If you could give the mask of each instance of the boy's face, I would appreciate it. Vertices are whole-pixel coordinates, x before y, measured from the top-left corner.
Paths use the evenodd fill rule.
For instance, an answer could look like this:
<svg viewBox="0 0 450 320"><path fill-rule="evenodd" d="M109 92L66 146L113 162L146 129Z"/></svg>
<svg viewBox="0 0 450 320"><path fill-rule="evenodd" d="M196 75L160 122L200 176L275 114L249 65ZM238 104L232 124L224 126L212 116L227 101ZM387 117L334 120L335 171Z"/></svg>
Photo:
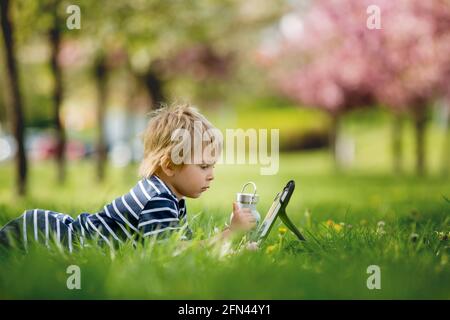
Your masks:
<svg viewBox="0 0 450 320"><path fill-rule="evenodd" d="M214 164L203 163L205 164L185 164L177 169L176 172L172 178L171 184L176 190L179 195L184 196L191 198L197 198L205 191L209 188L211 182L214 178L213 169L214 171Z"/></svg>
<svg viewBox="0 0 450 320"><path fill-rule="evenodd" d="M184 163L180 165L169 164L165 161L161 167L161 174L165 182L170 184L171 187L178 198L184 197L197 198L205 191L209 188L211 182L214 178L214 165L218 160L219 155L214 155L207 148L203 148L200 159L195 160L195 158L191 159L190 163Z"/></svg>

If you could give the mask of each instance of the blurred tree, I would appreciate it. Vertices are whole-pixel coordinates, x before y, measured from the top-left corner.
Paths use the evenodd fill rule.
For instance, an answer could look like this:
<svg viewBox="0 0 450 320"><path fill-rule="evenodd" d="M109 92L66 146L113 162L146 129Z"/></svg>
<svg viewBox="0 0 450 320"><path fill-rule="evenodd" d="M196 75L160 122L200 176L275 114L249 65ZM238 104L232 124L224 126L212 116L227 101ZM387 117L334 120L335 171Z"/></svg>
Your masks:
<svg viewBox="0 0 450 320"><path fill-rule="evenodd" d="M442 163L441 168L443 176L449 177L450 173L450 95L448 95L442 100L443 105L442 108L444 128L444 138L442 152Z"/></svg>
<svg viewBox="0 0 450 320"><path fill-rule="evenodd" d="M161 68L161 60L155 58L146 69L142 71L136 71L131 65L128 61L128 70L135 79L138 84L141 88L145 89L147 96L150 100L150 111L158 108L167 100L164 87L165 89L166 80L164 77L163 72L164 72Z"/></svg>
<svg viewBox="0 0 450 320"><path fill-rule="evenodd" d="M449 37L450 6L448 0L437 0L425 2L417 0L400 0L395 2L387 0L352 0L344 3L326 0L317 0L303 18L296 16L290 18L290 24L298 27L288 33L279 55L285 58L283 62L284 68L278 69L277 82L285 94L307 105L319 107L336 114L358 105L378 103L388 107L396 114L393 129L394 169L400 170L402 114L407 113L412 116L415 126L416 152L416 170L419 175L425 174L426 152L425 139L428 105L435 97L441 94L440 85L449 81L450 52ZM367 8L374 6L380 9L380 28L371 28Z"/></svg>
<svg viewBox="0 0 450 320"><path fill-rule="evenodd" d="M210 79L217 76L227 65L223 63L229 57L226 52L234 50L236 46L235 39L243 34L235 31L242 31L247 28L247 35L266 20L272 19L279 10L275 5L268 10L260 10L271 1L252 1L255 6L252 18L242 14L242 3L235 0L227 0L220 2L210 0L200 1L159 1L155 0L131 2L120 0L113 3L104 0L95 2L84 0L78 2L82 12L82 37L90 39L95 53L103 49L107 54L121 51L126 61L110 59L109 69L126 67L131 76L124 88L129 91L129 102L143 105L141 101L148 101L149 110L157 108L161 102L168 102L167 84L185 74L194 78L203 72L201 86ZM182 65L186 56L190 56L189 65ZM96 86L100 91L105 89L101 86ZM128 110L134 109L130 104ZM132 84L136 88L129 88ZM99 171L102 166L98 165Z"/></svg>
<svg viewBox="0 0 450 320"><path fill-rule="evenodd" d="M61 47L62 30L64 27L63 20L60 16L61 0L49 0L48 7L47 6L52 18L52 23L48 31L48 37L50 45L50 64L53 77L53 103L54 111L53 113L54 125L56 132L56 153L55 155L58 169L58 182L62 184L65 180L66 174L66 161L65 157L66 141L66 135L64 125L62 121L60 112L64 91L62 69L60 65L59 58Z"/></svg>
<svg viewBox="0 0 450 320"><path fill-rule="evenodd" d="M17 193L22 196L26 194L27 168L27 161L24 144L24 123L22 107L22 103L20 85L17 68L17 61L15 49L15 32L12 15L10 0L2 0L0 3L0 11L1 25L6 63L6 82L5 80L7 99L7 105L10 111L12 130L14 136L17 144L16 161L16 169Z"/></svg>
<svg viewBox="0 0 450 320"><path fill-rule="evenodd" d="M442 172L443 176L447 176L448 177L450 173L450 121L450 111L447 111L446 117L444 145L443 149L442 158ZM447 104L447 109L450 109L450 106L449 108Z"/></svg>
<svg viewBox="0 0 450 320"><path fill-rule="evenodd" d="M448 177L450 174L450 30L450 2L447 0L447 6L441 6L436 8L435 11L439 18L435 24L436 28L435 27L436 32L439 36L439 46L437 49L439 53L440 64L442 68L440 83L440 92L442 96L442 112L444 119L444 131L445 129L444 141L442 151L442 171L443 175Z"/></svg>
<svg viewBox="0 0 450 320"><path fill-rule="evenodd" d="M178 73L172 72L173 62L185 54L199 53L196 65L203 63L203 67L213 69L223 62L218 59L203 59L208 57L203 53L209 53L210 57L226 57L228 52L249 48L250 40L257 37L256 29L279 16L284 7L284 1L252 0L245 3L235 0L226 0L219 2L213 0L193 1L161 1L155 0L130 2L126 1L116 1L112 4L106 1L98 1L94 3L86 0L80 2L83 14L83 34L96 39L96 47L108 48L122 46L127 53L129 70L146 89L153 109L162 101L167 101L166 84L175 78L185 74L189 66L185 65L183 70L177 69ZM217 73L206 73L212 75Z"/></svg>
<svg viewBox="0 0 450 320"><path fill-rule="evenodd" d="M102 154L104 114L107 102L108 89L104 83L110 70L127 64L122 61L117 62L109 58L111 52L121 47L129 60L130 73L134 75L135 81L129 81L145 89L150 102L149 107L153 109L162 101L167 100L166 84L184 74L198 81L200 88L212 77L222 79L224 68L229 68L229 52L239 50L243 52L251 46L250 38L256 39L257 35L254 30L276 18L283 9L284 0L250 0L244 3L236 0L226 0L219 2L213 0L195 1L163 1L155 0L130 2L122 0L112 2L103 0L93 2L85 0L76 1L81 9L81 31L69 30L64 27L63 10L71 4L66 0L45 0L34 2L23 0L16 0L14 11L20 18L16 19L18 43L22 45L21 50L28 46L33 54L36 43L42 44L46 40L49 45L47 53L53 82L51 93L40 91L39 102L34 95L29 98L33 105L40 105L43 97L52 96L53 112L52 116L58 143L58 176L60 181L64 180L65 170L64 152L66 137L64 126L60 113L64 94L63 68L70 65L70 54L66 53L72 47L83 47L93 64L98 98L97 109L99 134L97 151ZM197 52L190 61L192 65L173 69L171 64L181 60L191 52ZM107 61L105 65L95 59L103 50ZM106 156L99 156L98 177L103 176L101 163ZM28 78L40 77L42 74L34 74ZM78 45L73 46L68 40ZM65 54L60 53L65 48Z"/></svg>
<svg viewBox="0 0 450 320"><path fill-rule="evenodd" d="M5 97L4 99L5 93L5 88L3 77L0 77L0 125L1 129L0 130L4 130L7 125L6 118L7 120L6 111L7 113L5 102ZM1 75L5 74L4 65L2 64L4 63L0 64L0 73ZM3 50L0 50L0 61L4 61L3 52Z"/></svg>
<svg viewBox="0 0 450 320"><path fill-rule="evenodd" d="M403 173L403 138L402 140L405 119L404 118L404 114L395 110L393 112L393 116L391 132L392 142L392 150L393 168L393 172L399 175Z"/></svg>
<svg viewBox="0 0 450 320"><path fill-rule="evenodd" d="M336 169L340 167L337 152L340 119L347 112L356 108L370 106L375 103L373 94L371 90L371 81L372 65L369 57L365 55L364 43L361 39L368 37L368 31L365 24L351 15L346 5L328 1L316 1L302 18L296 14L288 14L282 20L281 35L283 39L279 49L266 62L271 71L273 81L280 89L283 94L297 102L306 106L319 108L327 112L331 117L329 143L335 162Z"/></svg>
<svg viewBox="0 0 450 320"><path fill-rule="evenodd" d="M426 172L426 134L427 116L431 103L443 93L441 83L449 83L450 57L450 33L450 2L446 0L436 0L425 2L417 0L411 1L404 0L395 2L384 0L372 1L381 8L383 23L383 28L374 34L372 38L378 38L378 48L371 47L369 53L373 60L377 60L379 67L378 71L383 75L380 80L374 82L374 92L378 100L382 103L389 106L396 114L403 112L409 113L413 120L415 128L416 152L416 173L423 176Z"/></svg>
<svg viewBox="0 0 450 320"><path fill-rule="evenodd" d="M105 174L105 164L107 156L107 147L105 137L105 132L104 128L105 120L106 105L107 95L107 82L108 68L106 60L105 55L101 50L94 64L94 68L97 92L97 124L98 128L97 135L97 178L100 182L104 180Z"/></svg>
<svg viewBox="0 0 450 320"><path fill-rule="evenodd" d="M7 125L6 122L6 108L4 98L4 94L3 90L0 90L0 126L3 130ZM0 88L4 88L4 86L2 81L0 78ZM0 70L0 74L3 74L2 70ZM2 58L0 55L0 60L2 60Z"/></svg>
<svg viewBox="0 0 450 320"><path fill-rule="evenodd" d="M14 8L18 16L17 22L19 31L17 37L22 50L30 50L31 54L37 53L29 43L32 43L36 46L44 41L47 41L48 55L44 58L48 58L48 65L52 79L52 85L50 91L44 94L51 97L52 112L50 121L55 131L56 140L55 151L55 158L57 166L57 181L63 184L66 174L66 163L65 158L66 134L63 122L61 116L61 107L64 96L64 84L63 73L61 65L60 53L62 45L62 38L65 31L65 21L62 17L63 2L60 0L44 0L31 3L25 0L16 0ZM39 108L44 107L34 101L42 101L46 97L33 95L29 98L32 100L31 107L39 106ZM33 75L37 77L44 77L42 73ZM32 115L35 110L29 110ZM28 63L34 59L28 59ZM40 62L34 61L35 65ZM29 21L33 21L32 25Z"/></svg>

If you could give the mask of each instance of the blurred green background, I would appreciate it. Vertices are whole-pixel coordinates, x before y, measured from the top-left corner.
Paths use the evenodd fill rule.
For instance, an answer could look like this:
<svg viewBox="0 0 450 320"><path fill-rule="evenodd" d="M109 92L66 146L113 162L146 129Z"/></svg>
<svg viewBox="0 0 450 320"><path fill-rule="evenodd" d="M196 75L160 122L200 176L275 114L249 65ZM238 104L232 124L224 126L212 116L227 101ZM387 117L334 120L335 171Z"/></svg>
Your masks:
<svg viewBox="0 0 450 320"><path fill-rule="evenodd" d="M188 222L198 238L205 238L222 229L231 212L231 206L245 182L254 181L261 199L257 208L263 217L277 192L292 178L297 185L287 212L309 241L300 243L278 222L263 247L257 252L239 250L239 241L232 244L235 253L207 250L195 245L178 254L175 242L135 250L128 245L113 253L93 246L73 254L37 247L24 256L21 252L0 252L0 298L167 299L385 299L450 298L449 242L450 202L449 92L448 25L449 1L434 0L427 4L414 1L404 7L388 6L386 1L348 1L348 5L337 6L331 1L155 1L44 1L2 0L2 22L9 21L11 30L3 22L0 62L0 226L21 214L25 209L42 208L67 213L74 217L83 212L94 213L135 184L143 147L138 135L144 130L150 112L159 107L159 103L188 102L200 109L219 129L279 129L280 143L279 171L273 176L260 175L261 165L218 164L212 187L198 199L188 199ZM366 28L367 6L373 3L381 7L383 31ZM82 290L68 290L66 268L73 263L82 269ZM382 273L382 290L369 290L366 285L368 265L379 265ZM420 34L407 27L416 22L431 26ZM311 19L312 13L320 13L323 19ZM405 23L406 28L396 28L395 21ZM371 69L390 64L396 68ZM392 46L372 47L386 42Z"/></svg>

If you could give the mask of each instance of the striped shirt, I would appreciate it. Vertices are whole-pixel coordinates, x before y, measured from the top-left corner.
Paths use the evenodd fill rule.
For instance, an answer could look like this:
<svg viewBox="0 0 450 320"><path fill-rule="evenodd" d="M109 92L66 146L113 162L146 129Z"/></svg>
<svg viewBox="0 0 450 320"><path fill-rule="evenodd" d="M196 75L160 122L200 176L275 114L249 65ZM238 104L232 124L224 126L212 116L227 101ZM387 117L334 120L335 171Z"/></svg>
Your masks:
<svg viewBox="0 0 450 320"><path fill-rule="evenodd" d="M141 241L150 236L155 236L159 239L167 237L172 231L180 231L181 239L186 240L192 238L192 233L187 223L185 199L178 199L164 182L155 175L142 179L126 194L119 197L103 207L101 211L93 214L82 213L75 219L66 214L40 209L26 210L23 215L10 223L0 230L0 238L4 232L14 230L23 241L25 247L31 239L38 241L42 239L47 245L51 236L55 238L58 243L63 243L72 251L73 241L76 236L82 246L85 238L99 237L100 242L105 243L111 247L115 244L130 240L135 245L137 240Z"/></svg>

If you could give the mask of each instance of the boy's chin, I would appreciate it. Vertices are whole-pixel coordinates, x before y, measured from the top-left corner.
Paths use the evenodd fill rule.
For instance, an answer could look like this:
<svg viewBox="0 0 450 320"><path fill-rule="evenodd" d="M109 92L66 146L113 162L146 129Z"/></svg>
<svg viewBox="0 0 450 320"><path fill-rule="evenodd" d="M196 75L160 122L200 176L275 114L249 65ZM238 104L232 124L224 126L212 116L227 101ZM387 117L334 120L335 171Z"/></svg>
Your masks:
<svg viewBox="0 0 450 320"><path fill-rule="evenodd" d="M193 192L189 194L186 194L185 197L191 198L195 199L200 197L205 191L208 191L206 190L202 190L200 191L195 193Z"/></svg>
<svg viewBox="0 0 450 320"><path fill-rule="evenodd" d="M192 195L192 196L189 197L191 198L195 198L193 199L198 198L205 192L203 191L201 191L197 193Z"/></svg>
<svg viewBox="0 0 450 320"><path fill-rule="evenodd" d="M196 193L184 195L184 197L195 199L200 197L202 194L202 192L198 192L200 193Z"/></svg>

